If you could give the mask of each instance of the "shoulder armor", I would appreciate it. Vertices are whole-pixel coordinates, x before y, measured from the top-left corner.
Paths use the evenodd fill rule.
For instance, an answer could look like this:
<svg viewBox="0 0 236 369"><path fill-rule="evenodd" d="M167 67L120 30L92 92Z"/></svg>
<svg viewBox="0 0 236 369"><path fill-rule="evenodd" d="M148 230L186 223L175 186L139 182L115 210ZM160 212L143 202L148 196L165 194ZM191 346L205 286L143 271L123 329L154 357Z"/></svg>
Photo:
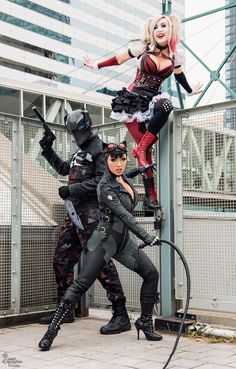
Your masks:
<svg viewBox="0 0 236 369"><path fill-rule="evenodd" d="M138 57L143 54L146 48L146 44L143 41L139 40L136 40L129 42L128 47L129 52L131 53L133 57Z"/></svg>

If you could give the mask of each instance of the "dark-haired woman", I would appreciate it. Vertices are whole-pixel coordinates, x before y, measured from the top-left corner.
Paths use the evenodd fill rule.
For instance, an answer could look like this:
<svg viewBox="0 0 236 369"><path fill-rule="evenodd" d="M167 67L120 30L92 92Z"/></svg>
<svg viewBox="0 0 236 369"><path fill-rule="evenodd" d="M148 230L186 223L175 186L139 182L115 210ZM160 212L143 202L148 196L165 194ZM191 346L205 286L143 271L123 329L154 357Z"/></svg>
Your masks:
<svg viewBox="0 0 236 369"><path fill-rule="evenodd" d="M158 277L159 277L158 271L149 258L142 250L138 250L137 244L130 233L131 231L146 244L153 245L158 243L158 238L154 235L148 234L143 228L138 225L137 221L132 214L134 208L138 201L138 195L133 186L131 181L124 173L127 161L127 155L126 142L118 144L106 144L104 148L107 165L106 171L103 176L98 186L98 196L101 215L100 221L96 229L87 243L87 250L84 265L79 275L70 286L67 290L62 300L46 333L39 343L39 347L43 350L49 350L53 341L57 334L64 316L73 308L84 293L89 289L108 260L114 258L129 269L139 274L143 279L140 295L141 307L141 316L136 320L135 324L138 334L138 339L140 330L143 332L148 340L155 341L161 340L162 336L154 332L152 316L154 304L157 300Z"/></svg>

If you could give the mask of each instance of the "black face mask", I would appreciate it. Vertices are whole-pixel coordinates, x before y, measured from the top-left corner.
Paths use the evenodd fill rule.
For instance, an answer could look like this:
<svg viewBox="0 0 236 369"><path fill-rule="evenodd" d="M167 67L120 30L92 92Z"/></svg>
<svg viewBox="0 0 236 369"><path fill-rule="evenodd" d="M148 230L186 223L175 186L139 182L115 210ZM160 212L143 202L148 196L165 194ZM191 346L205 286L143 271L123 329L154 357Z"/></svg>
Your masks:
<svg viewBox="0 0 236 369"><path fill-rule="evenodd" d="M75 110L70 114L65 117L64 122L65 120L65 125L70 134L73 136L78 146L80 146L84 144L90 137L92 133L91 129L92 123L91 119L88 112L84 110Z"/></svg>

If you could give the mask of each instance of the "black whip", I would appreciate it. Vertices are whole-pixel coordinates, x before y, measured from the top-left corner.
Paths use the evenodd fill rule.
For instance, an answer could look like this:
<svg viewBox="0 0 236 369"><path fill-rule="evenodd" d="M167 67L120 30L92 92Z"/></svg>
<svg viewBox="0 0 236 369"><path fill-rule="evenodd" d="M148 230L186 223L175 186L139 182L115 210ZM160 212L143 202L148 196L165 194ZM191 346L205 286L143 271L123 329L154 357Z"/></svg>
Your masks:
<svg viewBox="0 0 236 369"><path fill-rule="evenodd" d="M163 367L163 369L167 368L167 367L171 360L175 352L178 345L180 339L183 326L185 320L189 305L190 295L191 284L189 267L188 266L187 262L182 252L175 244L170 241L158 239L157 240L152 246L155 244L156 245L160 245L163 243L167 244L171 247L177 252L181 259L184 266L186 275L187 283L187 290L186 301L184 311L178 333L171 353L167 361ZM144 248L148 245L144 244L140 244L139 248Z"/></svg>

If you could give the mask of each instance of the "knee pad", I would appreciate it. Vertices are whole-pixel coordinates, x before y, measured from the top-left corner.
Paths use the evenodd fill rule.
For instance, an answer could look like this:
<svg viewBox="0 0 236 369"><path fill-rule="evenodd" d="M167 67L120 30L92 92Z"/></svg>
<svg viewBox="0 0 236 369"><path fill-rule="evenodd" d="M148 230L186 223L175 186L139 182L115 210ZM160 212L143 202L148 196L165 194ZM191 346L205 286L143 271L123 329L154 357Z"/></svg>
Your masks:
<svg viewBox="0 0 236 369"><path fill-rule="evenodd" d="M162 111L166 113L170 113L172 111L173 107L172 101L169 99L161 99L159 100L155 103L154 112L155 113L159 111Z"/></svg>

